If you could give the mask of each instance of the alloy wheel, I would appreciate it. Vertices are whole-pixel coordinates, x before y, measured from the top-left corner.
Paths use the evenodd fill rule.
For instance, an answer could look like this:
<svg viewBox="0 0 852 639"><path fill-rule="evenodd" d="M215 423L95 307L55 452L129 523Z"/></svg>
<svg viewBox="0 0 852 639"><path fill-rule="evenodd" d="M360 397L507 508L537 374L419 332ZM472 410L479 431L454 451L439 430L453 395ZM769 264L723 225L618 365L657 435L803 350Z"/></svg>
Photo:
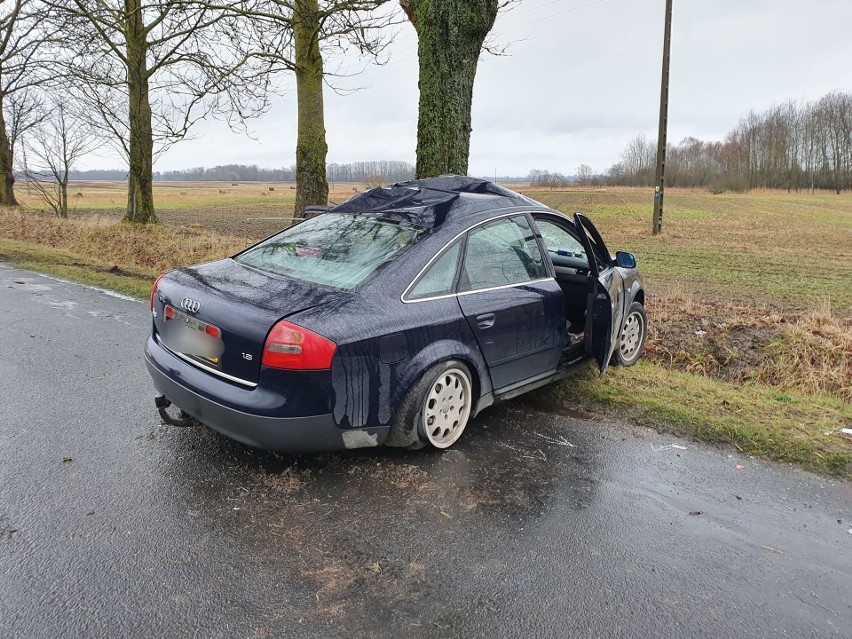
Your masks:
<svg viewBox="0 0 852 639"><path fill-rule="evenodd" d="M457 441L464 429L470 416L472 401L471 383L466 373L458 368L450 368L440 374L431 387L426 397L422 412L422 422L423 432L431 445L437 448L447 448Z"/></svg>
<svg viewBox="0 0 852 639"><path fill-rule="evenodd" d="M634 311L627 317L621 335L619 348L622 359L626 362L630 362L636 358L642 345L645 331L645 322L640 312Z"/></svg>

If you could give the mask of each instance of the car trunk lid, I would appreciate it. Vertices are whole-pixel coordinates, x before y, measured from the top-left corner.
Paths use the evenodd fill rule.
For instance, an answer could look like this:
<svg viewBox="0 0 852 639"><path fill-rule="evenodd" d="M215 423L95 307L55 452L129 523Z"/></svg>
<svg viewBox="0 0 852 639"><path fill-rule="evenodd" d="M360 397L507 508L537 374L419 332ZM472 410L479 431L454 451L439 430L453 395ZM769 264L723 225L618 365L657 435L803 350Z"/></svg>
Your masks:
<svg viewBox="0 0 852 639"><path fill-rule="evenodd" d="M211 373L244 385L254 386L259 378L263 349L268 332L278 320L348 295L346 293L264 272L228 259L169 272L159 283L154 300L154 322L158 340L172 352Z"/></svg>

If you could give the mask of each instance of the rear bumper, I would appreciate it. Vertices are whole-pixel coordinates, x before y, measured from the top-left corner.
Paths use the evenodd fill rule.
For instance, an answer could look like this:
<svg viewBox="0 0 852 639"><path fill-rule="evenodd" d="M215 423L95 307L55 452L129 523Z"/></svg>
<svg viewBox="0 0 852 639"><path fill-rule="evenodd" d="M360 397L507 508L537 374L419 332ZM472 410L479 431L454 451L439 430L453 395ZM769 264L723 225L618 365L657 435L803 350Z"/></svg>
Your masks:
<svg viewBox="0 0 852 639"><path fill-rule="evenodd" d="M301 453L323 452L382 445L387 437L388 428L342 429L337 427L331 414L297 417L273 417L254 414L248 410L242 410L224 405L204 396L192 388L192 379L202 380L207 395L213 385L229 383L217 379L177 358L149 338L145 351L146 364L156 389L172 403L205 425L232 439L253 447L284 452Z"/></svg>

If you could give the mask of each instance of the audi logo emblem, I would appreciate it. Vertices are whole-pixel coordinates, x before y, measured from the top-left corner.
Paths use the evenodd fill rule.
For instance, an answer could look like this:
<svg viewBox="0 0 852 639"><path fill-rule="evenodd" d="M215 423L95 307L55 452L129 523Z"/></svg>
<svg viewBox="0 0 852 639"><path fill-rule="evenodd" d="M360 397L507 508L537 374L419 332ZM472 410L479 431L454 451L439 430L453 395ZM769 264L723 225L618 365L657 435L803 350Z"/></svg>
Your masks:
<svg viewBox="0 0 852 639"><path fill-rule="evenodd" d="M200 303L187 297L182 300L181 304L181 308L191 313L196 313L200 307Z"/></svg>

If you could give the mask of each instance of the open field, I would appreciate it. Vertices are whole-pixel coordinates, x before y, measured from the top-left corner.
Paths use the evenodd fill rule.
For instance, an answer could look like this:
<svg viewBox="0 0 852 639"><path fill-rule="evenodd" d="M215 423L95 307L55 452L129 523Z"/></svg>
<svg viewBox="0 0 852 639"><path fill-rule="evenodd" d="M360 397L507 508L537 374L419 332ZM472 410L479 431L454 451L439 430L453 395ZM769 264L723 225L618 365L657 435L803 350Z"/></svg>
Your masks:
<svg viewBox="0 0 852 639"><path fill-rule="evenodd" d="M274 233L290 221L261 219L272 217L288 217L292 215L295 198L295 183L244 182L236 184L229 182L154 182L154 193L158 216L163 224L170 226L189 226L225 235L240 236L254 240ZM105 181L77 181L69 186L70 217L99 217L111 220L121 220L126 206L126 183ZM331 202L343 202L365 186L339 183L330 188L329 198ZM24 185L15 191L21 204L28 210L38 211L45 208L34 192L28 194Z"/></svg>
<svg viewBox="0 0 852 639"><path fill-rule="evenodd" d="M835 310L848 315L852 311L852 194L835 195L830 193L792 194L776 191L713 195L706 191L669 189L666 194L663 233L657 238L650 234L652 195L649 189L616 189L605 191L526 191L527 195L563 212L580 211L587 213L601 231L611 250L621 249L633 251L657 292L692 291L703 297L711 296L800 310L812 308L814 304L829 301Z"/></svg>
<svg viewBox="0 0 852 639"><path fill-rule="evenodd" d="M852 314L852 211L852 194L835 195L827 192L792 194L777 191L713 195L706 191L668 189L663 233L658 239L649 234L652 196L648 189L634 188L541 191L522 188L523 193L565 213L580 211L589 214L613 249L634 251L654 290L665 293L696 290L700 294L804 310L827 300L842 315ZM276 231L290 222L262 218L291 216L296 191L291 183L155 182L155 198L159 217L166 226L187 226L252 242ZM126 187L123 183L90 181L71 184L72 217L120 219L125 207ZM330 191L330 201L340 203L366 187L360 184L336 184ZM18 191L19 200L28 211L43 208L22 186Z"/></svg>
<svg viewBox="0 0 852 639"><path fill-rule="evenodd" d="M668 190L663 235L654 238L650 232L652 196L649 188L647 189L521 191L567 214L575 210L586 212L601 230L611 249L632 250L646 278L651 329L645 363L628 370L611 369L604 381L581 378L538 392L540 400L570 408L615 415L708 440L729 442L747 452L852 477L852 440L837 433L852 422L852 194L764 192L713 195L702 190ZM140 228L116 224L123 214L125 184L104 182L77 182L71 188L75 209L70 220L59 220L40 213L23 186L17 192L25 210L0 213L0 260L67 278L88 281L145 298L155 275L168 269L228 255L290 223L290 217L295 194L291 184L245 183L155 183L155 196L162 227ZM344 201L364 185L338 184L329 197L334 202Z"/></svg>

